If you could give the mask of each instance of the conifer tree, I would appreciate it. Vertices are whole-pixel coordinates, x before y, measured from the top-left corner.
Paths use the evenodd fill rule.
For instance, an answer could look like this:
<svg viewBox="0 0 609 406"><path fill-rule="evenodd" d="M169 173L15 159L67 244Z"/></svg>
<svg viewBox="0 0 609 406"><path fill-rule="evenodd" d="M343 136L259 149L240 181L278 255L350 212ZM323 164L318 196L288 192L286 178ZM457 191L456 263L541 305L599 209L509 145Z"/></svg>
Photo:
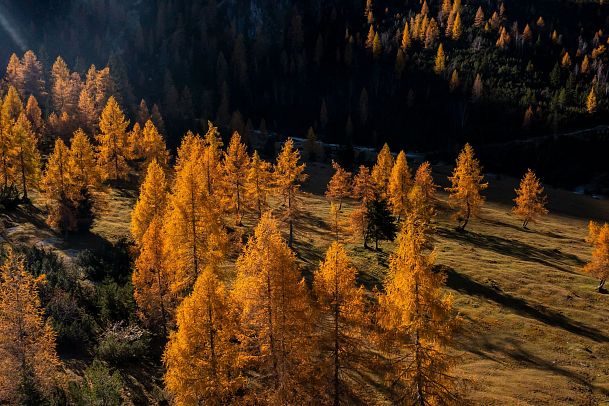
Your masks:
<svg viewBox="0 0 609 406"><path fill-rule="evenodd" d="M244 339L242 346L245 358L251 358L253 365L262 380L257 399L265 403L280 404L307 403L303 383L311 380L309 365L311 333L310 316L310 306L306 285L298 270L294 254L282 239L275 220L268 211L263 216L237 262L237 273L234 296L242 311L241 318Z"/></svg>
<svg viewBox="0 0 609 406"><path fill-rule="evenodd" d="M543 188L540 183L534 172L529 169L521 181L519 186L515 191L517 196L514 200L516 205L513 209L514 214L521 218L523 221L523 228L526 229L529 222L534 222L539 215L545 215L548 211L545 206L547 198L543 193Z"/></svg>
<svg viewBox="0 0 609 406"><path fill-rule="evenodd" d="M227 247L227 235L222 223L217 200L208 193L207 179L201 176L201 163L203 159L198 152L189 157L187 161L183 162L175 177L175 181L168 202L168 209L166 221L170 255L170 259L172 266L172 290L177 293L188 292L192 287L197 277L207 264L217 264L224 258Z"/></svg>
<svg viewBox="0 0 609 406"><path fill-rule="evenodd" d="M219 405L232 403L238 389L245 383L239 374L237 338L238 328L236 314L233 309L228 292L211 267L206 267L197 279L192 293L183 300L176 311L177 330L172 332L164 352L163 360L166 370L164 378L166 387L177 405L198 405L202 404Z"/></svg>
<svg viewBox="0 0 609 406"><path fill-rule="evenodd" d="M596 234L593 239L593 248L591 261L584 266L584 271L599 279L598 292L603 291L606 281L609 277L609 224L605 223L602 227L597 225L596 228Z"/></svg>
<svg viewBox="0 0 609 406"><path fill-rule="evenodd" d="M74 189L70 177L69 160L70 154L68 149L61 138L57 138L55 144L53 152L48 159L44 175L42 179L42 185L49 210L47 223L52 226L67 231L72 231L76 229L75 207L74 203L77 199L78 192Z"/></svg>
<svg viewBox="0 0 609 406"><path fill-rule="evenodd" d="M377 156L377 160L371 171L371 175L374 185L376 194L382 197L387 197L387 190L392 170L394 163L394 159L386 142Z"/></svg>
<svg viewBox="0 0 609 406"><path fill-rule="evenodd" d="M359 206L350 213L350 227L353 235L361 236L365 247L367 246L366 229L367 231L367 211L368 203L375 199L375 185L373 181L368 168L362 165L354 178L353 185L353 197L360 202Z"/></svg>
<svg viewBox="0 0 609 406"><path fill-rule="evenodd" d="M413 212L408 216L398 237L396 250L390 260L389 273L385 286L385 293L378 298L380 307L378 317L379 325L385 330L388 347L388 354L393 370L390 379L400 383L396 396L400 403L417 405L448 404L460 405L455 389L456 379L449 374L453 361L446 353L446 346L451 340L456 320L452 315L452 297L441 292L446 276L433 271L434 255L426 251L430 244L430 238L425 229L418 225ZM416 187L413 190L414 194L420 188Z"/></svg>
<svg viewBox="0 0 609 406"><path fill-rule="evenodd" d="M586 109L589 114L593 114L596 111L597 107L597 99L595 90L595 86L593 85L586 99Z"/></svg>
<svg viewBox="0 0 609 406"><path fill-rule="evenodd" d="M126 130L129 124L115 98L111 96L102 112L99 123L100 133L96 137L99 144L98 164L100 168L103 179L110 179L114 180L127 178L128 168L126 161L129 155Z"/></svg>
<svg viewBox="0 0 609 406"><path fill-rule="evenodd" d="M37 99L32 95L30 95L27 101L25 111L26 116L31 123L33 132L38 135L38 138L42 136L44 128L44 120L42 116L42 112L38 103Z"/></svg>
<svg viewBox="0 0 609 406"><path fill-rule="evenodd" d="M51 84L52 82L51 95L54 109L56 113L68 112L73 108L72 101L70 98L70 91L71 87L70 80L70 72L68 67L64 60L58 56L56 60L53 64L51 72Z"/></svg>
<svg viewBox="0 0 609 406"><path fill-rule="evenodd" d="M320 323L322 348L324 353L328 354L329 366L332 373L332 396L334 405L339 405L343 394L348 393L348 384L344 377L344 370L352 366L356 358L357 340L361 338L361 327L364 317L364 289L356 287L356 270L351 264L344 247L339 242L334 242L328 249L324 260L315 274L313 285L322 313Z"/></svg>
<svg viewBox="0 0 609 406"><path fill-rule="evenodd" d="M392 170L388 187L388 199L393 215L397 217L398 222L405 217L408 207L408 194L412 184L412 176L407 161L406 155L404 151L400 151Z"/></svg>
<svg viewBox="0 0 609 406"><path fill-rule="evenodd" d="M204 154L204 142L200 135L196 134L189 130L182 138L180 146L177 152L177 157L174 169L176 173L179 172L186 162L188 162L191 158L195 156L200 157L196 159L202 159Z"/></svg>
<svg viewBox="0 0 609 406"><path fill-rule="evenodd" d="M477 73L475 78L474 83L472 87L472 100L477 101L481 98L483 94L483 84L482 79L479 73Z"/></svg>
<svg viewBox="0 0 609 406"><path fill-rule="evenodd" d="M411 44L408 22L406 21L404 25L403 31L402 34L401 46L402 50L406 51L410 46Z"/></svg>
<svg viewBox="0 0 609 406"><path fill-rule="evenodd" d="M203 168L202 167L203 174L207 188L207 193L210 195L214 195L214 188L221 180L221 165L222 151L221 149L223 145L218 129L210 122L208 122L208 130L203 139L204 149L202 164Z"/></svg>
<svg viewBox="0 0 609 406"><path fill-rule="evenodd" d="M374 37L372 51L373 49L373 55L376 60L380 57L382 50L382 45L380 37L378 32L376 32Z"/></svg>
<svg viewBox="0 0 609 406"><path fill-rule="evenodd" d="M140 125L137 121L133 126L132 130L129 132L127 140L129 154L129 158L133 160L137 160L143 158L143 132Z"/></svg>
<svg viewBox="0 0 609 406"><path fill-rule="evenodd" d="M439 75L445 70L445 65L446 63L445 56L443 48L443 44L442 46L441 42L438 48L436 57L435 61L434 72Z"/></svg>
<svg viewBox="0 0 609 406"><path fill-rule="evenodd" d="M37 187L40 176L40 166L41 168L40 154L37 147L38 142L37 138L32 129L31 125L24 112L22 112L15 122L11 131L10 141L12 148L11 152L13 164L13 169L17 180L20 184L24 201L28 199L28 188Z"/></svg>
<svg viewBox="0 0 609 406"><path fill-rule="evenodd" d="M277 157L276 163L274 169L274 182L276 190L282 201L284 216L289 225L289 233L288 246L292 247L294 237L293 235L294 223L298 216L300 203L299 196L300 184L306 179L306 175L304 174L305 164L299 164L300 158L300 154L298 150L294 148L293 139L289 138L284 144L281 151Z"/></svg>
<svg viewBox="0 0 609 406"><path fill-rule="evenodd" d="M436 197L436 193L437 185L434 184L431 165L426 161L420 165L416 172L414 179L414 185L419 187L424 196L425 200L431 203L435 201Z"/></svg>
<svg viewBox="0 0 609 406"><path fill-rule="evenodd" d="M241 138L238 132L234 132L230 140L228 148L224 155L223 166L224 181L228 200L227 211L235 213L235 220L237 225L241 224L244 208L244 197L249 166L249 158L246 145L241 142Z"/></svg>
<svg viewBox="0 0 609 406"><path fill-rule="evenodd" d="M44 311L41 305L37 286L43 279L36 280L25 270L25 259L9 249L0 270L0 340L0 400L9 404L44 404L45 396L50 394L53 388L58 385L59 370L60 362L56 353L55 334L50 322L44 320Z"/></svg>
<svg viewBox="0 0 609 406"><path fill-rule="evenodd" d="M161 326L163 337L167 337L167 332L170 325L172 310L172 297L170 287L171 282L170 277L165 233L162 216L154 216L139 243L139 254L135 262L135 269L132 275L132 280L135 300L138 308L138 316L148 328Z"/></svg>
<svg viewBox="0 0 609 406"><path fill-rule="evenodd" d="M452 72L449 84L450 91L453 92L460 86L460 82L458 72L456 69Z"/></svg>
<svg viewBox="0 0 609 406"><path fill-rule="evenodd" d="M373 25L371 23L369 30L365 44L366 48L373 50L374 42L376 35Z"/></svg>
<svg viewBox="0 0 609 406"><path fill-rule="evenodd" d="M485 20L484 12L481 6L479 6L475 15L474 24L475 27L478 28L483 27Z"/></svg>
<svg viewBox="0 0 609 406"><path fill-rule="evenodd" d="M167 150L165 142L162 136L157 129L153 122L149 119L146 123L142 132L141 155L144 160L144 169L153 161L156 161L162 168L166 168L169 160L169 153Z"/></svg>
<svg viewBox="0 0 609 406"><path fill-rule="evenodd" d="M351 179L351 173L342 168L336 161L332 161L332 167L334 168L335 172L328 184L325 194L326 198L333 202L338 202L338 210L341 210L342 206L343 200L351 196L352 192Z"/></svg>
<svg viewBox="0 0 609 406"><path fill-rule="evenodd" d="M377 197L366 205L366 229L364 239L364 246L366 246L366 240L372 238L375 243L375 250L379 249L378 245L379 241L387 240L392 241L394 240L398 229L395 219L391 214L386 199Z"/></svg>
<svg viewBox="0 0 609 406"><path fill-rule="evenodd" d="M140 245L141 241L149 226L155 217L162 218L165 212L167 204L167 195L168 187L165 174L162 167L155 161L152 161L147 170L146 176L140 188L139 196L136 202L131 215L131 233L136 245Z"/></svg>
<svg viewBox="0 0 609 406"><path fill-rule="evenodd" d="M450 193L449 200L450 205L458 210L454 216L459 222L458 229L462 231L466 227L471 216L476 216L484 202L484 197L479 193L488 187L488 183L484 183L479 162L475 157L473 148L467 143L456 160L456 164L451 177L449 177L452 186L445 189Z"/></svg>
<svg viewBox="0 0 609 406"><path fill-rule="evenodd" d="M101 180L98 167L97 166L95 153L87 135L79 128L74 134L71 140L68 165L70 180L81 194L86 190L94 190L98 188Z"/></svg>
<svg viewBox="0 0 609 406"><path fill-rule="evenodd" d="M460 13L456 13L456 15L453 24L451 36L454 41L458 40L461 36L462 32L462 28L461 17Z"/></svg>
<svg viewBox="0 0 609 406"><path fill-rule="evenodd" d="M271 164L261 159L257 151L254 151L248 170L246 182L246 195L248 196L248 200L252 203L258 215L258 219L262 217L262 213L267 209L268 205L267 201L268 195L271 189L272 177L271 168Z"/></svg>
<svg viewBox="0 0 609 406"><path fill-rule="evenodd" d="M588 55L585 55L583 60L581 64L581 69L582 74L585 74L589 72L589 65L590 67Z"/></svg>

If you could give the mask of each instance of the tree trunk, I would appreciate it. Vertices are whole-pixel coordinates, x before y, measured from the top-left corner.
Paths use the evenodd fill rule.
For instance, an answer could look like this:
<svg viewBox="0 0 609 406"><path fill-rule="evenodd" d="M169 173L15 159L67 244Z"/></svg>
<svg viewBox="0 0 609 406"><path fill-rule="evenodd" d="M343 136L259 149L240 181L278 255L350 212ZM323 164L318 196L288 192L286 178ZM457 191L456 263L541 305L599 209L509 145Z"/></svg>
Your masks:
<svg viewBox="0 0 609 406"><path fill-rule="evenodd" d="M339 406L339 393L340 389L339 372L340 368L339 349L339 323L340 311L339 302L338 281L337 266L338 258L339 257L335 256L335 274L334 278L335 282L335 293L334 316L334 406Z"/></svg>
<svg viewBox="0 0 609 406"><path fill-rule="evenodd" d="M526 231L528 223L528 219L525 219L523 223L523 227Z"/></svg>
<svg viewBox="0 0 609 406"><path fill-rule="evenodd" d="M23 154L22 150L20 154L21 170L23 189L23 199L26 200L28 199L27 188L26 180L25 167Z"/></svg>
<svg viewBox="0 0 609 406"><path fill-rule="evenodd" d="M601 279L599 282L598 291L600 292L604 290L604 286L606 282L606 280L605 279Z"/></svg>
<svg viewBox="0 0 609 406"><path fill-rule="evenodd" d="M466 216L463 224L459 227L458 226L459 231L464 231L467 225L470 218L471 210L469 201L470 200L466 201L467 210L466 211Z"/></svg>

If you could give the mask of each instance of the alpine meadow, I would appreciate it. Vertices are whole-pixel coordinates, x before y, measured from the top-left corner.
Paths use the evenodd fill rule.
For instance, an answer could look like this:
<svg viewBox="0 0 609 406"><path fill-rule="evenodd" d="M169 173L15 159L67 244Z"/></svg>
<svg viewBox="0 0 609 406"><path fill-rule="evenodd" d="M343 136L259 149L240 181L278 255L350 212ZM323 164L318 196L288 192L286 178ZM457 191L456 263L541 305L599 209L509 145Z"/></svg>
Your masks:
<svg viewBox="0 0 609 406"><path fill-rule="evenodd" d="M599 0L6 0L0 3L0 139L0 405L39 406L198 405L402 405L406 406L487 405L609 405L609 3Z"/></svg>

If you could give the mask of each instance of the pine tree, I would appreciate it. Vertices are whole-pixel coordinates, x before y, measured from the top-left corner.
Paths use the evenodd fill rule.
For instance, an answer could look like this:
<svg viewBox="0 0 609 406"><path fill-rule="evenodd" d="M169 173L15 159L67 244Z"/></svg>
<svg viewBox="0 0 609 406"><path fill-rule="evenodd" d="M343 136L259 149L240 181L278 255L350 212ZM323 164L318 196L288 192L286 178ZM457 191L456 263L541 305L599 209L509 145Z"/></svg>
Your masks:
<svg viewBox="0 0 609 406"><path fill-rule="evenodd" d="M379 249L378 245L379 241L387 240L392 241L394 240L398 229L396 222L389 209L387 201L383 198L376 198L367 204L366 211L366 222L365 241L370 238L374 240L375 244L375 250Z"/></svg>
<svg viewBox="0 0 609 406"><path fill-rule="evenodd" d="M445 65L446 63L445 56L443 48L443 44L442 46L441 42L438 48L436 57L435 61L434 72L439 75L445 70Z"/></svg>
<svg viewBox="0 0 609 406"><path fill-rule="evenodd" d="M529 169L521 181L518 189L515 189L517 196L514 200L516 205L513 209L514 214L521 218L523 221L523 228L526 229L529 222L534 222L537 216L547 214L548 211L545 207L547 198L543 193L543 188L540 183L534 172Z"/></svg>
<svg viewBox="0 0 609 406"><path fill-rule="evenodd" d="M595 86L593 85L586 99L586 107L588 114L592 114L596 111L597 107L597 99L595 90Z"/></svg>
<svg viewBox="0 0 609 406"><path fill-rule="evenodd" d="M11 134L10 141L12 148L11 154L13 163L13 169L18 183L20 184L24 200L28 200L28 188L33 188L37 187L40 176L41 158L37 147L38 141L24 112L21 112L12 129Z"/></svg>
<svg viewBox="0 0 609 406"><path fill-rule="evenodd" d="M598 291L600 292L604 290L604 286L609 276L609 224L605 223L602 227L597 225L596 230L596 234L593 239L593 248L591 261L584 266L584 271L599 279Z"/></svg>
<svg viewBox="0 0 609 406"><path fill-rule="evenodd" d="M25 259L9 249L5 260L0 269L0 346L0 358L2 366L0 370L0 400L9 404L41 404L45 401L44 396L49 394L58 384L60 362L56 353L55 334L50 322L44 320L44 310L41 306L37 285L44 277L36 280L25 270Z"/></svg>
<svg viewBox="0 0 609 406"><path fill-rule="evenodd" d="M479 193L488 187L488 183L483 183L483 178L479 161L475 158L473 148L467 143L457 158L456 165L450 178L452 186L445 189L450 193L449 200L450 205L458 210L454 216L460 223L458 229L462 231L466 227L471 216L476 216L484 202L484 197Z"/></svg>
<svg viewBox="0 0 609 406"><path fill-rule="evenodd" d="M206 267L197 279L192 293L183 300L176 311L177 330L171 333L164 353L163 360L166 370L164 378L166 387L177 405L197 405L204 404L219 405L232 403L237 391L245 384L239 373L237 337L238 329L237 319L230 300L230 296L212 268Z"/></svg>
<svg viewBox="0 0 609 406"><path fill-rule="evenodd" d="M453 363L446 351L446 346L451 340L456 320L452 315L452 297L441 292L446 276L433 271L434 255L425 251L430 244L430 240L424 229L418 226L413 215L409 215L399 235L396 250L390 260L389 273L385 286L385 293L379 297L380 308L378 318L379 324L385 331L389 350L388 354L393 370L390 379L402 383L396 396L400 403L418 405L444 404L460 404L455 389L456 380L448 374Z"/></svg>
<svg viewBox="0 0 609 406"><path fill-rule="evenodd" d="M394 164L394 160L387 143L386 142L377 156L377 160L372 170L371 174L372 180L375 186L375 191L380 197L387 197L387 191L392 169Z"/></svg>
<svg viewBox="0 0 609 406"><path fill-rule="evenodd" d="M305 164L299 164L300 158L300 154L298 150L294 148L293 139L289 138L284 144L281 151L277 157L276 163L274 169L274 182L275 188L282 201L284 216L289 225L289 235L288 246L292 247L294 236L294 223L298 217L300 201L299 196L300 184L306 179L306 175L304 174Z"/></svg>
<svg viewBox="0 0 609 406"><path fill-rule="evenodd" d="M103 179L111 179L113 180L126 178L128 174L128 167L126 161L129 155L126 130L129 124L115 98L111 96L102 112L99 123L100 133L96 137L99 144L99 148L98 163Z"/></svg>
<svg viewBox="0 0 609 406"><path fill-rule="evenodd" d="M338 202L338 209L341 211L343 200L351 196L352 192L351 177L351 173L342 168L336 161L332 161L332 166L335 171L327 186L327 189L325 193L325 197L332 202Z"/></svg>
<svg viewBox="0 0 609 406"><path fill-rule="evenodd" d="M139 243L139 254L135 262L135 269L132 275L132 280L135 300L138 308L138 316L148 328L161 326L163 337L167 337L167 332L170 325L173 305L170 287L170 274L168 270L169 265L167 261L168 257L165 232L162 222L163 218L157 215L153 217Z"/></svg>
<svg viewBox="0 0 609 406"><path fill-rule="evenodd" d="M246 145L241 142L241 138L238 132L234 132L230 140L226 153L224 154L223 167L224 182L228 199L227 210L235 214L235 220L237 225L241 224L244 208L244 197L249 167L249 158Z"/></svg>
<svg viewBox="0 0 609 406"><path fill-rule="evenodd" d="M321 331L321 339L323 352L328 354L324 359L330 360L328 367L332 372L332 396L334 405L340 405L341 395L348 392L346 388L350 384L344 378L344 370L353 366L356 359L357 341L362 338L360 331L364 316L364 289L356 287L356 270L351 264L344 247L339 242L334 242L328 249L325 257L314 277L313 287L321 309L322 315L319 324Z"/></svg>
<svg viewBox="0 0 609 406"><path fill-rule="evenodd" d="M244 356L252 359L253 366L261 378L260 387L257 398L265 403L280 404L307 403L302 384L311 377L307 370L310 360L310 306L306 285L298 270L294 254L282 239L275 220L268 211L263 216L237 262L237 277L235 283L234 297L242 310L241 319L243 330L243 340L242 345Z"/></svg>
<svg viewBox="0 0 609 406"><path fill-rule="evenodd" d="M224 257L227 249L227 237L226 232L222 224L217 199L208 193L208 185L205 177L201 177L201 163L204 158L198 153L189 157L187 161L183 161L179 170L176 174L172 192L168 201L168 210L166 218L168 245L172 270L175 274L172 278L172 290L177 293L188 292L195 282L197 277L207 264L218 264Z"/></svg>
<svg viewBox="0 0 609 406"><path fill-rule="evenodd" d="M149 119L145 124L142 134L141 152L141 156L144 160L144 169L153 161L156 161L162 168L166 168L169 161L169 153L167 150L163 137L157 129L153 122Z"/></svg>
<svg viewBox="0 0 609 406"><path fill-rule="evenodd" d="M271 164L261 159L257 151L254 151L248 170L246 182L246 194L247 198L253 205L258 215L259 220L262 216L262 213L267 209L268 205L267 199L271 188L272 179Z"/></svg>
<svg viewBox="0 0 609 406"><path fill-rule="evenodd" d="M156 161L152 161L147 170L146 176L140 187L140 192L131 215L131 233L136 245L140 245L143 237L154 218L160 218L164 215L167 204L167 195L168 187L164 170Z"/></svg>
<svg viewBox="0 0 609 406"><path fill-rule="evenodd" d="M412 176L407 161L406 155L404 151L400 151L392 170L388 187L388 199L393 215L397 217L398 222L403 219L408 209L408 194L412 185Z"/></svg>

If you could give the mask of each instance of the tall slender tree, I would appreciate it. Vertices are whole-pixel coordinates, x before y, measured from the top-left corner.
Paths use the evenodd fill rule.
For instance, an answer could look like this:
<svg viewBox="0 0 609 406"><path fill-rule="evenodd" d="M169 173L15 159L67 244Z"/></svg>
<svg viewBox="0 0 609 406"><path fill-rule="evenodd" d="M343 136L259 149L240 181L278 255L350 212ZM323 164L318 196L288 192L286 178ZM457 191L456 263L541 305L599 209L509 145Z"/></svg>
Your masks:
<svg viewBox="0 0 609 406"><path fill-rule="evenodd" d="M345 199L352 195L351 173L342 168L336 161L332 161L332 167L334 168L335 172L328 184L325 194L326 198L333 202L338 202L338 209L341 210L343 201Z"/></svg>
<svg viewBox="0 0 609 406"><path fill-rule="evenodd" d="M252 203L258 215L258 219L262 217L262 213L268 208L268 196L271 190L272 177L271 168L271 164L261 159L257 151L254 151L249 167L246 182L246 195L248 196L248 200Z"/></svg>
<svg viewBox="0 0 609 406"><path fill-rule="evenodd" d="M127 137L127 129L129 122L126 118L115 98L111 96L102 112L99 123L100 133L96 137L99 144L99 148L98 163L103 179L109 179L114 180L127 178L128 168L126 160L129 156Z"/></svg>
<svg viewBox="0 0 609 406"><path fill-rule="evenodd" d="M156 161L152 161L147 170L146 176L140 188L140 192L131 215L131 232L135 242L139 245L150 224L155 217L161 218L164 216L167 204L167 197L168 187L165 173Z"/></svg>
<svg viewBox="0 0 609 406"><path fill-rule="evenodd" d="M529 222L534 222L538 216L547 214L548 211L545 207L547 198L543 193L544 190L534 172L529 169L521 181L519 187L515 191L517 196L514 200L516 205L513 209L514 214L521 218L523 221L523 228L526 229Z"/></svg>
<svg viewBox="0 0 609 406"><path fill-rule="evenodd" d="M236 224L240 226L244 209L244 196L246 188L247 177L249 169L249 158L246 145L241 142L241 138L238 132L234 132L230 140L227 150L224 154L224 158L222 166L225 188L225 192L228 202L227 207L228 211L234 213Z"/></svg>
<svg viewBox="0 0 609 406"><path fill-rule="evenodd" d="M392 170L388 187L388 199L393 215L397 217L398 222L405 217L408 207L408 194L413 183L412 176L407 160L406 155L404 151L400 151Z"/></svg>
<svg viewBox="0 0 609 406"><path fill-rule="evenodd" d="M377 156L377 160L371 171L371 175L375 188L376 194L381 197L386 198L392 169L394 164L394 159L386 142Z"/></svg>

